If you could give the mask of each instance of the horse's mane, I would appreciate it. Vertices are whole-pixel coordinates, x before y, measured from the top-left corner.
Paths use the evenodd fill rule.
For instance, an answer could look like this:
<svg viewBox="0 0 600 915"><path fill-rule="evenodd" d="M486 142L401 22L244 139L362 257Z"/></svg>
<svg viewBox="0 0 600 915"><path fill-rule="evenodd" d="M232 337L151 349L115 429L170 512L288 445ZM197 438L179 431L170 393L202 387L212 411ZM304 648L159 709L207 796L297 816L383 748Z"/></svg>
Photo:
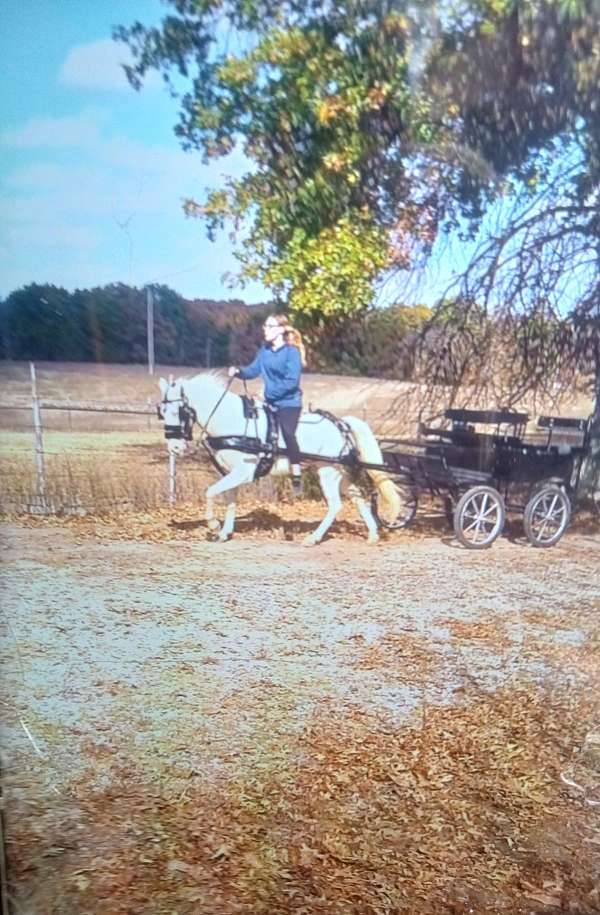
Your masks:
<svg viewBox="0 0 600 915"><path fill-rule="evenodd" d="M226 380L223 376L222 371L215 369L198 372L194 375L182 379L182 383L184 387L191 384L198 385L202 385L215 388L224 389L226 386Z"/></svg>
<svg viewBox="0 0 600 915"><path fill-rule="evenodd" d="M206 369L208 370L199 372L192 376L190 376L185 380L189 381L193 380L210 379L218 383L221 387L225 386L226 381L223 375L223 370L219 369Z"/></svg>

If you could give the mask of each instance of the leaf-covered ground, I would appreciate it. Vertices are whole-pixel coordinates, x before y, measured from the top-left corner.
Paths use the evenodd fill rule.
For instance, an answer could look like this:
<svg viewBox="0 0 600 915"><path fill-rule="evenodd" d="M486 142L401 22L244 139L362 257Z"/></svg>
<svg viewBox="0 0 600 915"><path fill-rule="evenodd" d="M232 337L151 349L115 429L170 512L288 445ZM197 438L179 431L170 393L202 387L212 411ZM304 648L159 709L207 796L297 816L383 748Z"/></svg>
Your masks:
<svg viewBox="0 0 600 915"><path fill-rule="evenodd" d="M374 548L364 545L362 532L348 514L319 549L303 550L298 542L322 508L307 504L245 507L238 537L225 547L206 542L194 511L125 517L122 521L10 522L3 526L4 633L2 702L7 847L13 911L38 915L228 915L232 913L349 913L597 913L600 909L600 716L598 693L600 591L598 534L581 526L550 551L527 548L516 527L489 551L474 553L458 548L441 525L428 519Z"/></svg>

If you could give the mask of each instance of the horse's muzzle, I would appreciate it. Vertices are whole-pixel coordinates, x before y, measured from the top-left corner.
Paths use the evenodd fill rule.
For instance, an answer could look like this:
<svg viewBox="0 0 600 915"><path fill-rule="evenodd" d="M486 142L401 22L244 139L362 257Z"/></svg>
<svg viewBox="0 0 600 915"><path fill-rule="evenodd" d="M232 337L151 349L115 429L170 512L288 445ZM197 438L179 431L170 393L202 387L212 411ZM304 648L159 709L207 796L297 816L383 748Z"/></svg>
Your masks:
<svg viewBox="0 0 600 915"><path fill-rule="evenodd" d="M180 435L177 437L166 437L167 450L170 455L183 456L187 449L187 440Z"/></svg>

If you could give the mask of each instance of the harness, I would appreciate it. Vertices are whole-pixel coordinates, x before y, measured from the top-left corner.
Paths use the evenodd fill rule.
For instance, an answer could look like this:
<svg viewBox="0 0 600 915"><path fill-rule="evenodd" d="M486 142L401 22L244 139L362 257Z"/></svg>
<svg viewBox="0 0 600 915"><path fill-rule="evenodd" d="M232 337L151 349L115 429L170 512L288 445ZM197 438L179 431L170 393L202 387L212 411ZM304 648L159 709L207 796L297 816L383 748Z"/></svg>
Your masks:
<svg viewBox="0 0 600 915"><path fill-rule="evenodd" d="M310 412L320 415L334 424L341 433L344 439L344 443L340 457L349 456L358 456L352 431L348 423L328 411L321 409L313 409L309 406Z"/></svg>
<svg viewBox="0 0 600 915"><path fill-rule="evenodd" d="M228 382L221 396L204 424L200 423L195 410L189 403L184 391L180 388L178 397L169 398L167 389L161 403L156 405L159 419L165 421L165 438L193 441L193 427L196 422L201 428L200 442L213 465L222 476L227 472L218 461L218 452L222 450L234 450L259 456L254 474L254 481L270 473L277 456L284 455L285 449L278 448L279 424L277 417L277 409L267 403L263 404L267 425L265 440L260 439L258 428L259 409L254 400L248 393L245 379L244 384L245 393L241 395L246 426L244 435L234 435L212 436L207 433L208 424L231 386L233 378ZM328 411L309 407L311 413L316 414L333 423L343 436L344 443L339 458L347 458L344 462L351 470L359 468L358 454L350 426L343 420ZM178 423L167 422L168 406L178 404ZM248 434L248 427L253 420L254 436Z"/></svg>
<svg viewBox="0 0 600 915"><path fill-rule="evenodd" d="M244 435L217 436L206 436L206 446L214 452L230 449L258 455L259 459L256 465L253 479L256 480L267 475L272 469L278 449L279 424L277 420L277 411L266 402L263 406L267 422L266 436L264 442L260 437L258 431L258 423L259 411L254 399L248 393L245 379L244 386L245 393L241 395L246 426ZM250 420L254 420L255 433L254 437L247 435Z"/></svg>
<svg viewBox="0 0 600 915"><path fill-rule="evenodd" d="M181 386L178 397L168 397L169 391L174 385L170 385L166 390L162 401L157 404L158 419L165 422L164 431L166 440L178 440L193 441L193 427L196 422L202 427L198 419L196 410L190 405L187 397ZM200 441L212 464L222 476L227 472L219 463L215 454L206 444L205 426ZM169 409L169 405L179 404L177 412L179 423L167 422L167 419L175 419ZM222 399L221 397L208 419L211 418ZM167 416L170 411L172 416Z"/></svg>

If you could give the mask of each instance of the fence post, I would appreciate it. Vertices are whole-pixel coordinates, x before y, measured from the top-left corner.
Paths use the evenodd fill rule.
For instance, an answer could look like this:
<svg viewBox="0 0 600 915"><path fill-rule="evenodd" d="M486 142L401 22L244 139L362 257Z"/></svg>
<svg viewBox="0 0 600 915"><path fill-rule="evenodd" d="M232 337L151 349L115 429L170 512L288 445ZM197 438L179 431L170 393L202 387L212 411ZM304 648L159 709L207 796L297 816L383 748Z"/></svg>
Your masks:
<svg viewBox="0 0 600 915"><path fill-rule="evenodd" d="M169 501L170 505L174 505L176 502L176 457L175 453L169 453Z"/></svg>
<svg viewBox="0 0 600 915"><path fill-rule="evenodd" d="M35 454L37 478L37 487L39 500L41 509L45 511L47 507L46 502L46 493L44 463L43 432L42 426L41 411L37 391L36 375L34 362L30 362L30 369L32 396L32 405L35 436Z"/></svg>

